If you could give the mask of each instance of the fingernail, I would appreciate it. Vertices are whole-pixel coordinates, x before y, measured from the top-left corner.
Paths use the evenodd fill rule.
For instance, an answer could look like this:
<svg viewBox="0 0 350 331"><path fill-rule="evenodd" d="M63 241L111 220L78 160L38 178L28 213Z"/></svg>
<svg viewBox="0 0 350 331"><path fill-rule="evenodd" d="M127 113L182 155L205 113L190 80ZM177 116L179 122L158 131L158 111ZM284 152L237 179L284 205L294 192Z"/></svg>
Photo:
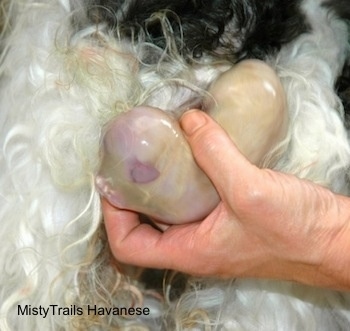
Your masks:
<svg viewBox="0 0 350 331"><path fill-rule="evenodd" d="M189 136L193 135L197 130L206 124L207 120L205 115L202 111L194 110L193 111L189 111L183 114L180 120L180 123L183 130L186 135Z"/></svg>

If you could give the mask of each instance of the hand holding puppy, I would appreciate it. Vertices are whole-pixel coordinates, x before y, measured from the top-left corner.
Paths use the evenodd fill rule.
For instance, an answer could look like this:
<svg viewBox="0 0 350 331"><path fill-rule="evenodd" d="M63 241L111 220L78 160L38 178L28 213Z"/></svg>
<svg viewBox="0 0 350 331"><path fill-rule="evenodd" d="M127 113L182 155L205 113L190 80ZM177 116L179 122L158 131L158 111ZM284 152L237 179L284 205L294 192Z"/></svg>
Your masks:
<svg viewBox="0 0 350 331"><path fill-rule="evenodd" d="M350 243L349 221L350 217L350 202L348 198L334 194L330 191L312 183L292 176L254 166L242 155L228 136L215 121L202 112L194 111L185 114L180 121L197 162L212 181L222 200L210 215L200 222L172 226L163 233L146 224L141 223L136 213L116 209L103 200L103 211L111 249L116 258L122 262L147 267L173 269L199 276L232 277L251 277L293 280L312 285L342 289L350 289L350 276L347 270L350 263L349 249Z"/></svg>

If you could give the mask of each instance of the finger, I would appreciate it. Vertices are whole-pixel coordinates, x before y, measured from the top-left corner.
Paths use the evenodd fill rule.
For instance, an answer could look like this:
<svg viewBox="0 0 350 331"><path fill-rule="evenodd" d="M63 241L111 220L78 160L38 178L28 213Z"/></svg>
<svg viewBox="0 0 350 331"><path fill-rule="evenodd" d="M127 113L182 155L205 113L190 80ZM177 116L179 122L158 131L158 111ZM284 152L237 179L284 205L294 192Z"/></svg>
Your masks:
<svg viewBox="0 0 350 331"><path fill-rule="evenodd" d="M140 223L138 216L136 213L124 210L119 209L113 206L106 200L102 198L101 202L105 225L108 236L111 242L116 242L123 241L134 228L141 224Z"/></svg>
<svg viewBox="0 0 350 331"><path fill-rule="evenodd" d="M223 192L227 192L230 187L234 186L236 192L247 192L251 186L255 176L257 168L250 163L241 153L228 135L215 121L202 111L188 111L181 117L180 122L183 130L191 147L194 156L198 164L213 182L221 197Z"/></svg>
<svg viewBox="0 0 350 331"><path fill-rule="evenodd" d="M105 225L111 249L116 258L121 262L132 263L135 257L142 257L141 253L145 247L149 246L149 241L154 242L158 239L159 231L155 230L151 226L140 222L138 214L130 211L122 210L116 208L110 205L104 198L102 201L102 207Z"/></svg>
<svg viewBox="0 0 350 331"><path fill-rule="evenodd" d="M137 214L132 212L118 209L110 205L107 201L103 199L102 206L105 224L109 242L112 252L118 261L125 263L143 267L158 268L162 269L166 268L170 269L181 261L182 254L179 250L177 236L165 234L155 229L150 224L143 224L140 222ZM186 237L182 235L182 238Z"/></svg>

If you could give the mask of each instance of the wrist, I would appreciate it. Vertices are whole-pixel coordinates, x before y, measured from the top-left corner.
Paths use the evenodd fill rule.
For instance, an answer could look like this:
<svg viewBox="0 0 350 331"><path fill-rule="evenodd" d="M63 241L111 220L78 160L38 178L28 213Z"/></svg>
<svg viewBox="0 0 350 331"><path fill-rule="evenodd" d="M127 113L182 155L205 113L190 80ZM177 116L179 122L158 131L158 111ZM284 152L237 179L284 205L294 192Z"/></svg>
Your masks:
<svg viewBox="0 0 350 331"><path fill-rule="evenodd" d="M337 195L335 195L335 211L332 219L329 220L337 225L329 233L329 245L323 249L323 258L319 269L320 273L329 279L331 288L343 290L350 290L350 202L348 197Z"/></svg>
<svg viewBox="0 0 350 331"><path fill-rule="evenodd" d="M350 201L348 197L337 195L326 189L320 188L315 196L315 199L308 202L310 211L305 219L305 231L301 239L302 245L297 245L302 249L297 252L293 259L289 260L289 265L285 268L284 273L290 275L289 279L308 285L339 290L350 290Z"/></svg>
<svg viewBox="0 0 350 331"><path fill-rule="evenodd" d="M294 214L287 216L291 225L287 227L284 238L285 245L282 245L278 251L273 252L278 254L275 258L276 263L274 270L276 278L294 281L313 286L343 290L350 290L350 198L343 196L337 195L326 189L303 180L302 185L303 189L296 195L305 199L290 202L297 207Z"/></svg>

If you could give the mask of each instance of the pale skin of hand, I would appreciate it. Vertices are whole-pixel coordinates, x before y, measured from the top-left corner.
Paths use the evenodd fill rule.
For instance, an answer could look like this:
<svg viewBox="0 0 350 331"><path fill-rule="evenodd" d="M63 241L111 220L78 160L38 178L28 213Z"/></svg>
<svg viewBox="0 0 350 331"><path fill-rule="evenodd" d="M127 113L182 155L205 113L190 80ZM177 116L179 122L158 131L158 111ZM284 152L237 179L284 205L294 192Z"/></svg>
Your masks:
<svg viewBox="0 0 350 331"><path fill-rule="evenodd" d="M234 277L249 277L290 280L314 286L345 290L350 290L350 199L332 192L308 181L299 179L293 176L266 169L260 169L250 163L245 159L225 132L208 116L202 112L193 110L183 115L181 124L194 155L196 161L212 181L221 198L221 202L204 221L181 225L171 226L163 233L147 224L141 223L137 214L129 211L119 210L102 200L103 213L111 250L117 260L124 263L145 267L164 269L172 269L198 276L227 278Z"/></svg>

